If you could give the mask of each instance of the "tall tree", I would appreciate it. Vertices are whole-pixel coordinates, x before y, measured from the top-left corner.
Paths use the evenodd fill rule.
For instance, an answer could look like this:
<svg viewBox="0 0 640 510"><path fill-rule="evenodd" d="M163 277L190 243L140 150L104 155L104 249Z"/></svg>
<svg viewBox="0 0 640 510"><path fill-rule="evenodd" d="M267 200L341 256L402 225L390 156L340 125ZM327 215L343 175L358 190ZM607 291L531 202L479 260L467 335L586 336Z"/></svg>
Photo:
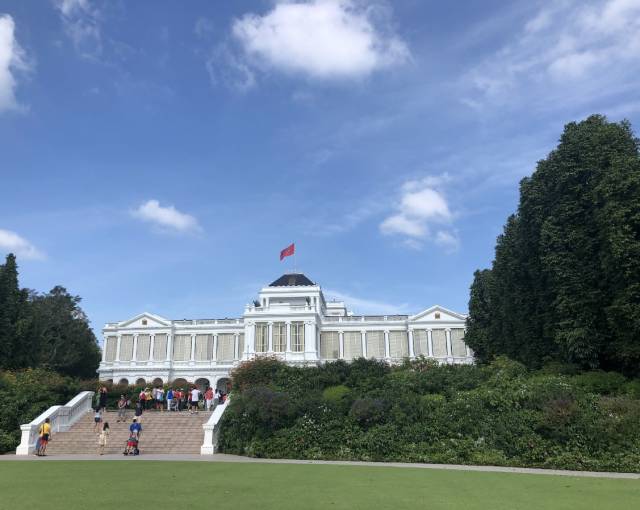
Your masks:
<svg viewBox="0 0 640 510"><path fill-rule="evenodd" d="M546 159L539 162L533 176L523 179L520 186L520 201L517 213L508 219L504 232L498 239L495 258L490 273L476 272L471 296L468 342L483 360L498 354L506 354L531 366L537 366L551 359L573 362L586 367L616 368L630 372L637 371L640 360L640 168L639 146L628 122L610 123L602 116L594 115L582 122L567 124L558 146ZM479 301L476 295L480 288L485 288L486 297Z"/></svg>

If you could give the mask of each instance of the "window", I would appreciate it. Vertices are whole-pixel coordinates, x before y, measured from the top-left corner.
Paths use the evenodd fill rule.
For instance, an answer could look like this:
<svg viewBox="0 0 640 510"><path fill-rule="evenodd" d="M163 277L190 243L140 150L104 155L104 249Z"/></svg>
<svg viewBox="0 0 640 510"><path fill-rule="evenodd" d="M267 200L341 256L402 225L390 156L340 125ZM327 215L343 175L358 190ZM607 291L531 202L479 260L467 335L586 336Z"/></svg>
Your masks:
<svg viewBox="0 0 640 510"><path fill-rule="evenodd" d="M344 359L351 360L363 356L362 347L362 336L360 332L348 331L350 332L344 332Z"/></svg>
<svg viewBox="0 0 640 510"><path fill-rule="evenodd" d="M105 362L112 362L115 360L117 344L117 337L113 336L110 336L105 339Z"/></svg>
<svg viewBox="0 0 640 510"><path fill-rule="evenodd" d="M286 349L286 324L283 322L277 322L272 325L273 349L274 352L284 352Z"/></svg>
<svg viewBox="0 0 640 510"><path fill-rule="evenodd" d="M440 317L440 312L435 312L435 319L440 319L441 315Z"/></svg>
<svg viewBox="0 0 640 510"><path fill-rule="evenodd" d="M147 325L147 319L142 319L142 325L145 326Z"/></svg>
<svg viewBox="0 0 640 510"><path fill-rule="evenodd" d="M153 359L157 361L165 360L167 355L167 334L155 334L154 346Z"/></svg>
<svg viewBox="0 0 640 510"><path fill-rule="evenodd" d="M290 326L291 328L291 346L292 352L304 352L305 346L305 337L304 330L305 324L302 322L292 322Z"/></svg>
<svg viewBox="0 0 640 510"><path fill-rule="evenodd" d="M339 333L336 331L329 331L327 332L321 332L320 337L320 355L322 359L339 359Z"/></svg>
<svg viewBox="0 0 640 510"><path fill-rule="evenodd" d="M232 334L219 334L218 337L216 360L228 362L233 361L234 357L235 344L234 335Z"/></svg>
<svg viewBox="0 0 640 510"><path fill-rule="evenodd" d="M368 358L385 358L384 331L366 331L366 346L367 350L366 353Z"/></svg>
<svg viewBox="0 0 640 510"><path fill-rule="evenodd" d="M256 323L255 328L255 352L267 352L268 348L268 324L264 323Z"/></svg>
<svg viewBox="0 0 640 510"><path fill-rule="evenodd" d="M414 352L415 356L421 356L419 355L428 356L429 355L428 348L428 336L426 330L414 330L413 332Z"/></svg>
<svg viewBox="0 0 640 510"><path fill-rule="evenodd" d="M146 334L139 334L137 341L137 357L136 355L138 361L145 361L149 360L150 352L150 335Z"/></svg>
<svg viewBox="0 0 640 510"><path fill-rule="evenodd" d="M209 334L203 334L199 335L196 335L195 344L195 361L206 361L212 359L213 345L213 336Z"/></svg>
<svg viewBox="0 0 640 510"><path fill-rule="evenodd" d="M447 357L446 334L444 329L432 329L432 335L433 353L434 357Z"/></svg>
<svg viewBox="0 0 640 510"><path fill-rule="evenodd" d="M190 359L191 351L191 335L175 335L173 341L173 360L178 361L186 361Z"/></svg>
<svg viewBox="0 0 640 510"><path fill-rule="evenodd" d="M389 341L390 357L395 359L404 358L408 356L408 342L407 333L404 331L389 331Z"/></svg>
<svg viewBox="0 0 640 510"><path fill-rule="evenodd" d="M131 361L133 356L133 335L121 335L120 356L120 360L125 361Z"/></svg>
<svg viewBox="0 0 640 510"><path fill-rule="evenodd" d="M460 328L451 329L451 336L452 352L453 356L460 357L467 357L466 346L463 340L465 335L464 329Z"/></svg>

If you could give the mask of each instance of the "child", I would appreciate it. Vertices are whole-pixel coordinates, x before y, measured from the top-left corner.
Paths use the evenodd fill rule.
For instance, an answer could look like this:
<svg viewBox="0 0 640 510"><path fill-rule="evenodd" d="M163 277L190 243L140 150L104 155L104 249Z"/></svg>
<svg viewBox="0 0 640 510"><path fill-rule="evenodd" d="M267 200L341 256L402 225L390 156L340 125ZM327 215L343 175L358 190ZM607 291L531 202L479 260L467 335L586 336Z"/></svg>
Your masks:
<svg viewBox="0 0 640 510"><path fill-rule="evenodd" d="M109 434L109 423L105 422L103 426L102 432L100 433L99 440L99 446L98 451L99 455L103 455L104 453L105 448L107 445L107 441Z"/></svg>
<svg viewBox="0 0 640 510"><path fill-rule="evenodd" d="M129 437L127 443L124 453L124 455L130 455L135 454L138 449L138 440L137 435L133 432L131 432Z"/></svg>
<svg viewBox="0 0 640 510"><path fill-rule="evenodd" d="M99 407L95 409L94 422L94 432L98 432L100 424L102 421L102 414L100 409Z"/></svg>

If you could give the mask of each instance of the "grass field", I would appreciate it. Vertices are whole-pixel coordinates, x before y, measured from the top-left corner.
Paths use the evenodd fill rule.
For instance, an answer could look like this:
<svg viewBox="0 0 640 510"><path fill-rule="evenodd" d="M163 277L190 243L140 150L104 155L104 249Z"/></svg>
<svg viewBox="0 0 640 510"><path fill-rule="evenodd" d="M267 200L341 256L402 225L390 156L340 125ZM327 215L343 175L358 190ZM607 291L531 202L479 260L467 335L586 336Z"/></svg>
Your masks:
<svg viewBox="0 0 640 510"><path fill-rule="evenodd" d="M640 508L640 481L632 480L402 468L242 463L123 461L30 461L26 462L0 462L0 509L93 510L121 508L162 510L199 509L253 509L430 509L499 510L540 509L625 509Z"/></svg>

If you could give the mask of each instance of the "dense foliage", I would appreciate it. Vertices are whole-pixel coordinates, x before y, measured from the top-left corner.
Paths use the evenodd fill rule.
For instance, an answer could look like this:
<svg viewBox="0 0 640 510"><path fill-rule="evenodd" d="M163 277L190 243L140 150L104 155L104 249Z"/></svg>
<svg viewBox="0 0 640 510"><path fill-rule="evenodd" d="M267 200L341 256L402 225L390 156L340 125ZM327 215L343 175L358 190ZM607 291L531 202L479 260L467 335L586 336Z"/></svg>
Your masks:
<svg viewBox="0 0 640 510"><path fill-rule="evenodd" d="M42 294L19 288L16 258L11 254L6 257L6 263L0 266L0 369L16 369L40 367L54 370L62 374L81 377L95 377L100 359L100 352L95 336L90 328L88 319L80 307L80 298L69 294L63 287L57 286L47 293Z"/></svg>
<svg viewBox="0 0 640 510"><path fill-rule="evenodd" d="M441 365L423 358L393 368L380 361L359 359L350 364L340 361L317 367L292 367L268 358L244 363L233 374L234 390L231 402L223 417L220 440L223 452L262 457L316 459L335 459L479 464L618 471L639 471L640 461L640 384L615 373L596 371L575 374L572 367L550 365L541 371L529 371L520 363L502 357L487 366Z"/></svg>
<svg viewBox="0 0 640 510"><path fill-rule="evenodd" d="M95 382L84 382L74 378L63 376L54 372L42 369L27 369L16 371L0 371L0 454L15 450L20 441L20 424L27 423L52 406L66 403L81 391L95 389Z"/></svg>
<svg viewBox="0 0 640 510"><path fill-rule="evenodd" d="M601 116L591 116L584 122L567 124L557 148L538 164L532 176L521 181L518 211L508 219L503 233L498 239L492 269L476 272L470 295L467 341L480 360L488 361L499 355L506 355L536 369L549 360L574 363L583 368L600 368L632 374L640 374L640 165L639 144L627 122L611 123Z"/></svg>

